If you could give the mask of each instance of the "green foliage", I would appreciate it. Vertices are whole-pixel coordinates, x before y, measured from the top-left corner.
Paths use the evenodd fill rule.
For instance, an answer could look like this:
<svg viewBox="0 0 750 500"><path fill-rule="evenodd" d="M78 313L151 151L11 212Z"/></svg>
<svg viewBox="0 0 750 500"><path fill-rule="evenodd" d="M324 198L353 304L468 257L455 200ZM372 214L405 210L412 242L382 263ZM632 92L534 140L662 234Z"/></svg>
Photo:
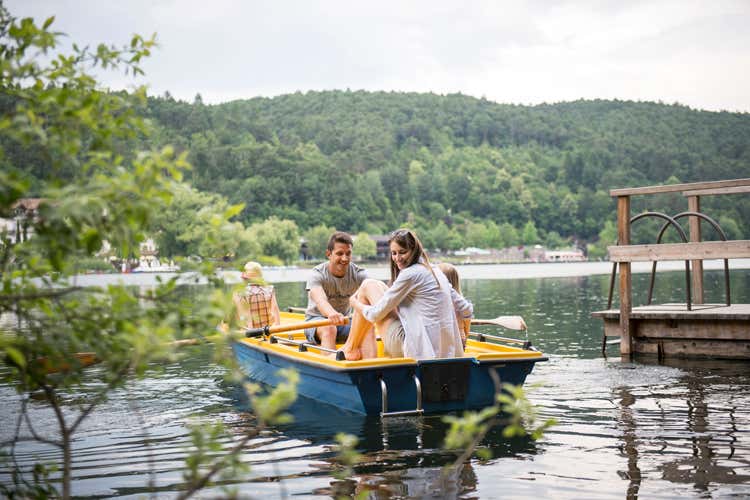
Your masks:
<svg viewBox="0 0 750 500"><path fill-rule="evenodd" d="M743 239L742 234L743 234L737 221L737 220L725 215L722 215L717 222L722 229L725 233L728 239ZM714 235L714 238L719 239L719 238ZM710 231L713 233L713 227ZM708 234L708 230L703 230L706 231Z"/></svg>
<svg viewBox="0 0 750 500"><path fill-rule="evenodd" d="M92 272L113 272L115 269L112 264L103 258L95 257L86 257L75 260L75 266L79 273Z"/></svg>
<svg viewBox="0 0 750 500"><path fill-rule="evenodd" d="M286 380L281 382L266 395L260 395L260 387L255 384L246 384L245 388L250 399L258 422L254 429L248 432L228 450L224 449L228 433L223 423L196 425L191 428L191 447L189 455L186 460L187 468L183 475L186 481L186 488L178 498L188 498L200 489L215 483L215 478L228 479L248 470L248 466L242 461L242 452L254 446L249 443L261 434L269 425L282 424L292 422L293 418L284 411L297 399L298 373L292 369L282 369L278 374Z"/></svg>
<svg viewBox="0 0 750 500"><path fill-rule="evenodd" d="M540 243L540 238L536 227L533 221L528 221L523 228L521 237L522 241L526 245L534 245Z"/></svg>
<svg viewBox="0 0 750 500"><path fill-rule="evenodd" d="M222 422L212 424L196 425L190 426L190 436L191 446L189 454L185 460L186 468L182 474L186 482L188 490L196 486L203 487L211 484L211 481L203 482L206 475L215 469L215 475L222 479L228 479L246 471L250 468L243 463L239 453L225 453L224 445L228 432Z"/></svg>
<svg viewBox="0 0 750 500"><path fill-rule="evenodd" d="M273 256L277 256L286 263L294 262L299 256L299 243L300 237L297 225L293 220L282 220L275 217L271 217L263 222L252 224L248 229L254 240L258 242L262 255Z"/></svg>
<svg viewBox="0 0 750 500"><path fill-rule="evenodd" d="M266 424L280 424L292 422L293 418L284 412L297 398L297 392L296 388L299 382L299 375L294 369L280 369L278 375L286 380L281 382L274 388L270 394L264 396L259 394L261 388L256 384L245 384L246 391L251 399L252 405L255 412L260 421Z"/></svg>
<svg viewBox="0 0 750 500"><path fill-rule="evenodd" d="M608 193L610 188L682 181L686 182L750 176L750 119L747 114L698 112L680 106L614 101L583 101L531 107L502 105L461 95L440 96L425 94L330 91L280 96L272 99L252 99L213 106L175 101L171 96L153 98L132 108L153 120L157 132L146 138L136 134L115 143L117 153L128 159L134 142L153 149L172 143L179 152L189 148L189 161L195 166L187 175L197 190L218 194L226 205L245 205L234 221L247 226L274 218L293 221L303 234L318 226L375 234L391 230L404 221L414 221L418 230L432 230L429 247L447 250L468 246L495 247L542 243L544 236L554 231L564 240L595 242L605 223L615 219L615 203ZM37 151L12 146L25 159L8 169L8 190L16 183L35 185L46 176L46 162ZM703 208L710 216L734 219L739 234L750 233L750 200L739 199L735 204L713 200ZM170 237L170 224L158 224L168 256L187 251L188 241L176 242L182 220ZM634 213L646 208L674 213L685 210L684 198L661 198L647 208L634 199ZM188 207L170 220L187 219L199 211ZM80 171L70 164L59 172L68 178ZM530 221L537 230L536 238L522 232ZM230 253L251 255L254 250L225 249ZM442 221L447 228L434 227ZM215 203L204 199L202 206Z"/></svg>
<svg viewBox="0 0 750 500"><path fill-rule="evenodd" d="M510 223L504 223L499 227L500 239L501 242L500 247L505 247L516 246L520 244L521 240L517 230Z"/></svg>
<svg viewBox="0 0 750 500"><path fill-rule="evenodd" d="M337 230L335 228L322 225L317 225L304 232L303 235L307 242L308 252L309 256L315 259L324 260L326 257L327 245L331 235Z"/></svg>
<svg viewBox="0 0 750 500"><path fill-rule="evenodd" d="M494 407L489 407L477 412L468 412L461 417L449 416L444 417L443 420L450 425L449 429L444 441L444 448L452 450L462 450L474 446L474 442L477 436L486 434L493 417L498 414L498 408Z"/></svg>
<svg viewBox="0 0 750 500"><path fill-rule="evenodd" d="M336 462L340 467L334 472L334 476L338 479L347 479L353 475L353 467L362 459L362 455L355 450L358 443L358 437L344 433L337 433L335 437L336 444L335 448L336 456Z"/></svg>
<svg viewBox="0 0 750 500"><path fill-rule="evenodd" d="M216 293L208 293L205 300L176 298L174 279L146 291L119 285L79 288L74 280L81 262L94 258L105 240L126 255L134 253L154 223L155 215L169 205L188 166L185 155L166 145L141 152L136 146L150 130L142 115L146 103L144 87L129 94L104 92L91 73L116 68L128 74L141 74L140 60L148 55L155 42L136 35L124 48L101 45L94 49L74 47L69 55L56 48L60 34L50 31L52 18L39 27L30 19L16 20L0 4L0 163L0 214L8 216L19 198L42 198L36 215L26 219L31 237L15 244L7 237L0 242L0 315L11 315L18 320L4 325L0 334L1 378L27 397L35 393L36 405L55 413L58 426L44 429L45 442L58 446L62 452L57 478L60 489L55 496L71 497L71 450L75 433L113 388L124 386L129 378L142 376L158 362L176 358L168 343L178 337L200 336L217 324L229 299L223 295L210 265L201 268ZM11 470L13 495L35 495L37 478L44 483L43 469ZM16 439L31 439L40 435L28 415L20 415ZM212 227L221 227L237 210L228 207L211 219ZM85 366L98 359L100 368L93 374L84 374ZM14 447L4 443L3 449L13 453ZM95 353L91 358L77 353ZM30 483L27 472L35 475Z"/></svg>
<svg viewBox="0 0 750 500"><path fill-rule="evenodd" d="M534 440L541 438L546 430L557 423L554 419L548 419L542 422L538 421L535 407L528 399L523 387L506 383L502 385L502 390L498 392L496 405L476 412L466 412L460 417L447 415L442 419L450 425L444 443L445 448L451 450L461 450L462 453L453 465L454 468L464 463L475 451L480 459L488 459L492 457L489 450L477 448L492 425L503 425L503 437L510 438L528 436Z"/></svg>
<svg viewBox="0 0 750 500"><path fill-rule="evenodd" d="M604 223L604 227L602 229L599 233L598 238L599 243L605 247L615 245L617 242L617 228L614 221L609 220Z"/></svg>
<svg viewBox="0 0 750 500"><path fill-rule="evenodd" d="M371 239L368 233L362 231L357 234L354 239L354 248L353 253L358 256L365 259L377 256L377 245L375 241Z"/></svg>
<svg viewBox="0 0 750 500"><path fill-rule="evenodd" d="M602 230L600 231L598 241L594 244L589 244L587 248L587 253L590 259L602 259L606 257L607 253L607 247L610 246L615 245L617 241L617 228L614 221L606 221Z"/></svg>
<svg viewBox="0 0 750 500"><path fill-rule="evenodd" d="M549 249L558 249L563 247L566 243L561 237L557 231L550 231L546 236L544 246Z"/></svg>
<svg viewBox="0 0 750 500"><path fill-rule="evenodd" d="M220 193L232 203L246 203L241 222L248 224L274 217L293 220L303 230L322 224L356 233L362 230L374 234L373 225L387 232L413 216L429 227L441 220L463 238L464 230L453 226L449 219L461 216L474 223L508 224L519 231L531 220L541 236L555 230L562 237L593 242L607 220L615 220L615 204L607 191L617 187L750 177L750 118L747 114L701 112L677 105L595 100L535 106L503 105L458 94L444 96L412 93L328 91L260 98L209 106L177 102L170 98L150 98L147 110L160 129L160 138L191 147L192 180L198 189ZM743 199L735 206L706 207L715 219L724 213L736 221L744 235L750 232L750 202ZM685 210L684 199L678 207L660 201L663 208ZM434 240L434 247L449 248L448 240ZM189 123L188 117L199 114L202 118Z"/></svg>
<svg viewBox="0 0 750 500"><path fill-rule="evenodd" d="M32 498L43 499L59 497L59 493L54 486L51 480L51 476L57 472L57 468L53 465L48 465L40 463L35 463L32 467L30 480L26 474L22 474L19 470L11 465L11 457L7 455L0 450L0 464L6 471L10 471L12 487L4 483L0 483L0 493L5 498Z"/></svg>
<svg viewBox="0 0 750 500"><path fill-rule="evenodd" d="M537 441L548 428L556 424L555 419L549 419L539 423L535 407L528 399L522 386L517 386L510 384L503 384L503 390L497 397L502 413L508 417L503 430L503 435L508 438L524 436L528 436Z"/></svg>

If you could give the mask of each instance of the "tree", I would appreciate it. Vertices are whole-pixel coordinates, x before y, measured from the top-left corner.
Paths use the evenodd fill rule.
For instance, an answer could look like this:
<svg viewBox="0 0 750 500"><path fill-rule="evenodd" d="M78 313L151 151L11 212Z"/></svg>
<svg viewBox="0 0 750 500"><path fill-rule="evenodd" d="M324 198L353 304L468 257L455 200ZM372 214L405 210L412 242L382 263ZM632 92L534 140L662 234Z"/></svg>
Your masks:
<svg viewBox="0 0 750 500"><path fill-rule="evenodd" d="M329 227L321 224L313 227L304 233L304 237L307 241L308 255L321 260L325 258L327 249L328 242L331 236L335 232L335 228Z"/></svg>
<svg viewBox="0 0 750 500"><path fill-rule="evenodd" d="M262 254L269 256L277 256L286 263L292 262L298 259L300 254L300 238L297 225L292 220L282 220L276 217L271 217L261 223L257 223L252 225L248 228L260 245Z"/></svg>
<svg viewBox="0 0 750 500"><path fill-rule="evenodd" d="M354 239L354 246L353 253L364 259L377 256L377 243L365 232L359 232Z"/></svg>
<svg viewBox="0 0 750 500"><path fill-rule="evenodd" d="M484 222L470 222L466 228L466 233L465 246L484 248L497 248L502 246L500 231L497 225L492 221Z"/></svg>
<svg viewBox="0 0 750 500"><path fill-rule="evenodd" d="M188 185L175 185L171 200L153 215L152 225L161 256L198 255L205 257L221 258L227 255L241 255L249 257L260 254L260 246L254 241L244 237L245 228L240 222L228 222L238 214L243 205L230 206L227 200L219 195L200 192Z"/></svg>
<svg viewBox="0 0 750 500"><path fill-rule="evenodd" d="M613 221L607 220L605 223L604 227L599 233L599 238L597 243L587 245L587 253L590 258L602 258L606 256L608 246L615 245L617 241L617 228Z"/></svg>
<svg viewBox="0 0 750 500"><path fill-rule="evenodd" d="M521 241L517 230L514 226L507 222L502 224L499 228L500 237L501 243L502 248L514 246L517 246Z"/></svg>
<svg viewBox="0 0 750 500"><path fill-rule="evenodd" d="M549 249L557 249L562 247L566 243L556 231L550 231L547 235L545 239L545 246Z"/></svg>
<svg viewBox="0 0 750 500"><path fill-rule="evenodd" d="M540 240L537 229L533 221L529 220L524 226L521 238L524 245L533 245L539 243Z"/></svg>
<svg viewBox="0 0 750 500"><path fill-rule="evenodd" d="M153 361L171 356L170 342L178 336L196 336L209 330L220 318L227 297L218 292L188 303L174 298L175 279L146 292L119 285L79 288L74 279L77 259L94 256L105 240L126 254L136 251L159 211L171 200L187 166L184 155L176 155L172 149L119 155L118 146L132 143L149 128L138 112L145 104L145 88L139 88L131 94L102 91L91 72L119 68L127 74L141 74L140 61L150 53L155 41L135 35L125 47L99 45L95 50L73 46L71 55L56 52L60 35L51 31L52 17L39 26L30 19L15 19L0 4L0 85L3 105L0 120L0 158L5 167L0 172L0 212L5 216L22 197L42 197L38 217L30 221L34 236L20 243L0 234L0 315L13 315L23 328L3 326L0 344L1 377L16 388L22 399L15 439L33 438L61 450L59 493L50 483L27 482L24 471L14 470L14 486L2 488L9 496L71 496L72 445L75 433L113 388L120 387L131 377L144 375ZM52 412L58 429L45 429L43 438L25 414L31 395ZM42 159L44 167L36 176L23 174L29 158ZM99 360L101 369L84 377L86 363ZM218 287L222 284L210 278L213 270L205 268L211 284ZM15 449L4 444L0 456ZM80 352L94 353L91 357L80 357Z"/></svg>
<svg viewBox="0 0 750 500"><path fill-rule="evenodd" d="M718 223L725 233L728 239L731 240L742 239L742 232L737 222L733 219L725 215L719 217Z"/></svg>

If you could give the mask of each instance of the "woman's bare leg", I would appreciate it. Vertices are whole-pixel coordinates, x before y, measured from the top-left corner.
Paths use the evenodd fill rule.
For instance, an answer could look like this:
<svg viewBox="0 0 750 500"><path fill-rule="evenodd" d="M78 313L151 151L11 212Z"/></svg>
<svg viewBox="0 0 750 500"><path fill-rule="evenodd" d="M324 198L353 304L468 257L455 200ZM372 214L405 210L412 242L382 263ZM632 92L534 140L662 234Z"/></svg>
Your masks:
<svg viewBox="0 0 750 500"><path fill-rule="evenodd" d="M342 349L347 360L353 360L373 358L377 356L377 343L375 335L375 329L383 333L394 316L390 314L380 321L374 324L368 321L360 312L355 310L348 338ZM367 279L362 284L356 293L359 301L368 305L375 304L383 295L387 288L385 284L379 280Z"/></svg>

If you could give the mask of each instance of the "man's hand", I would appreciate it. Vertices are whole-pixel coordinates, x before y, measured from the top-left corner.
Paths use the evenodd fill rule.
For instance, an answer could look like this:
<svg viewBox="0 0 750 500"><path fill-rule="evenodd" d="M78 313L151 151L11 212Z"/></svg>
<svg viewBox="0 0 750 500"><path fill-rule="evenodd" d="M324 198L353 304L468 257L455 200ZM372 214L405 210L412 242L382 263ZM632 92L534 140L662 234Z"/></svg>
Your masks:
<svg viewBox="0 0 750 500"><path fill-rule="evenodd" d="M338 312L339 311L335 311L330 314L326 317L335 325L341 325L345 324L345 316Z"/></svg>

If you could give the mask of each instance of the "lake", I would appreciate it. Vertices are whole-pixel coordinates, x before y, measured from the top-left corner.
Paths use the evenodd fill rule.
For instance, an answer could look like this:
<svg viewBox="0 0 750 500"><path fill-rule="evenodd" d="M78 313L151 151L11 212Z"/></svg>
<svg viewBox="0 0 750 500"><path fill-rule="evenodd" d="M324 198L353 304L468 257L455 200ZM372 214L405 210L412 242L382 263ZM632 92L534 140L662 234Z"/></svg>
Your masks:
<svg viewBox="0 0 750 500"><path fill-rule="evenodd" d="M238 489L241 497L322 498L366 492L366 498L718 498L750 496L750 362L691 361L640 359L632 363L620 361L617 345L609 347L606 359L601 353L602 323L590 317L590 312L606 308L610 263L473 266L461 267L463 293L474 302L476 318L493 318L502 314L523 314L529 326L528 338L551 359L536 366L526 383L527 393L542 418L556 418L559 422L538 441L502 438L501 429L493 429L481 444L493 453L488 461L473 459L454 474L442 475L442 469L456 457L440 448L446 427L440 417L404 417L383 420L352 415L303 399L294 406L295 423L273 428L251 443L241 457L250 467L249 473L226 483ZM78 497L171 498L180 490L190 421L223 421L238 439L256 423L239 388L223 380L224 370L211 363L211 346L190 349L188 357L164 367L163 375L131 383L127 388L116 391L77 435L73 491ZM350 480L335 479L332 447L337 431L357 435L363 459ZM266 278L276 283L280 306L305 304L304 270L268 270ZM655 301L684 301L684 274L667 270L656 276ZM0 440L8 440L19 400L7 386L0 386ZM20 443L18 450L19 464L27 466L35 460L57 460L57 451L36 444ZM750 302L750 272L733 266L731 281L733 302ZM706 301L723 301L723 272L709 269L705 277ZM636 274L633 279L634 303L644 304L648 285L648 274ZM31 413L40 428L53 427L53 416L35 407ZM126 277L86 277L81 280L132 279L134 284L149 285L150 275ZM222 496L219 487L203 491L202 497ZM201 286L190 286L183 293L201 293ZM0 471L0 481L8 482L7 471ZM385 268L373 273L385 278Z"/></svg>

